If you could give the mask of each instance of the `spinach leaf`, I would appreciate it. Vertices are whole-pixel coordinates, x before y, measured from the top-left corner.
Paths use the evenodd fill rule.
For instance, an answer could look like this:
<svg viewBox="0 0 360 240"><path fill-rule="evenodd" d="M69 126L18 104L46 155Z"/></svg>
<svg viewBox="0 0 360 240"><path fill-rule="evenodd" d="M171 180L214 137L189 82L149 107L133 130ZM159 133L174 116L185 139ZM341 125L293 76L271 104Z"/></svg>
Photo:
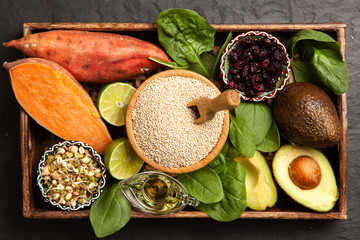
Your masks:
<svg viewBox="0 0 360 240"><path fill-rule="evenodd" d="M149 59L153 61L163 65L170 68L175 69L184 69L196 72L206 77L208 77L201 66L197 63L193 63L186 65L184 65L182 66L175 62L165 62L152 57L149 57ZM204 66L208 72L212 71L212 69L214 65L216 60L213 56L208 53L202 53L200 57L200 59Z"/></svg>
<svg viewBox="0 0 360 240"><path fill-rule="evenodd" d="M235 116L230 115L231 121L229 130L229 134L230 140L234 147L241 153L247 157L251 157L254 155L255 151L255 136L254 131L252 127L246 120L238 118L233 117Z"/></svg>
<svg viewBox="0 0 360 240"><path fill-rule="evenodd" d="M342 60L343 58L339 44L331 37L325 33L312 30L304 30L295 34L289 39L285 45L291 57L298 52L302 54L303 61L307 62L302 65L302 70L306 69L306 73L309 73L309 68L304 66L307 64L311 66L314 74L318 77L319 81L317 81L313 78L307 81L315 84L322 88L325 91L330 90L337 95L340 95L346 92L348 88L349 82L346 63ZM298 70L300 65L292 64L296 81L306 81L303 79L313 77L309 74L300 74Z"/></svg>
<svg viewBox="0 0 360 240"><path fill-rule="evenodd" d="M285 45L290 56L291 57L292 57L298 52L300 52L304 50L303 48L307 46L309 44L319 49L324 48L329 49L333 49L339 56L342 60L342 54L340 49L340 45L331 37L327 34L319 31L309 29L305 29L295 34L287 41ZM307 42L305 46L303 46L304 42ZM296 45L300 42L299 46Z"/></svg>
<svg viewBox="0 0 360 240"><path fill-rule="evenodd" d="M216 72L219 68L221 56L226 47L231 40L232 38L232 34L230 31L229 33L226 40L225 41L219 51L217 55L216 60L211 71L211 75L214 76L215 76Z"/></svg>
<svg viewBox="0 0 360 240"><path fill-rule="evenodd" d="M200 56L203 53L209 51L214 47L215 29L211 26L199 15L194 11L186 9L167 9L159 14L156 21L158 29L158 38L160 42L172 59L181 66L187 65L190 63L198 63L206 74L208 78L212 80L212 77L201 61Z"/></svg>
<svg viewBox="0 0 360 240"><path fill-rule="evenodd" d="M214 203L220 201L223 197L223 193L222 184L220 178L210 167L206 166L195 171L183 174L178 174L178 179L184 186L190 195L191 195L197 199L201 202L206 203Z"/></svg>
<svg viewBox="0 0 360 240"><path fill-rule="evenodd" d="M341 95L347 91L349 84L348 79L347 68L346 63L337 57L336 52L330 49L318 49L314 48L314 53L310 62L310 64L313 68L316 73L319 77L323 84L327 87L337 95Z"/></svg>
<svg viewBox="0 0 360 240"><path fill-rule="evenodd" d="M229 146L230 144L229 139L228 137L221 151L221 152L225 157L228 151Z"/></svg>
<svg viewBox="0 0 360 240"><path fill-rule="evenodd" d="M255 103L251 102L243 102L235 108L236 118L246 120L253 128L255 135L256 140L256 144L260 144L264 139L271 126L273 120L271 108L266 104L262 102Z"/></svg>
<svg viewBox="0 0 360 240"><path fill-rule="evenodd" d="M272 152L277 150L280 146L280 136L279 132L275 119L273 119L272 124L267 134L262 142L256 145L256 149L263 152Z"/></svg>
<svg viewBox="0 0 360 240"><path fill-rule="evenodd" d="M200 59L203 64L203 65L207 70L207 72L211 72L216 60L213 56L208 53L202 53L200 57ZM207 76L202 67L197 63L193 63L188 66L187 70L190 70L198 73L206 77L208 77Z"/></svg>
<svg viewBox="0 0 360 240"><path fill-rule="evenodd" d="M246 173L242 166L237 162L233 160L226 160L226 169L219 174L222 184L224 193L224 197L220 201L215 203L209 204L200 203L200 205L195 208L204 212L209 216L215 220L219 221L226 222L232 221L240 217L240 216L247 207L246 195L245 182L245 175Z"/></svg>
<svg viewBox="0 0 360 240"><path fill-rule="evenodd" d="M184 65L182 66L175 62L168 62L162 61L153 57L147 57L151 60L167 67L174 69L187 69L191 66L189 65Z"/></svg>
<svg viewBox="0 0 360 240"><path fill-rule="evenodd" d="M211 168L217 175L225 169L225 156L220 152L207 166Z"/></svg>
<svg viewBox="0 0 360 240"><path fill-rule="evenodd" d="M317 79L317 76L315 75L309 62L295 62L291 61L291 65L294 75L295 81L298 82L308 82L312 83L314 79Z"/></svg>
<svg viewBox="0 0 360 240"><path fill-rule="evenodd" d="M99 238L105 237L114 233L121 229L130 219L131 215L131 206L127 200L118 189L118 180L112 184L106 184L102 193L98 199L92 204L89 215L90 221L96 235Z"/></svg>
<svg viewBox="0 0 360 240"><path fill-rule="evenodd" d="M314 72L312 67L308 61L302 62L295 62L291 61L291 65L294 76L294 78L296 82L308 82L316 85L321 88L326 92L329 92L329 89L321 82L319 78Z"/></svg>
<svg viewBox="0 0 360 240"><path fill-rule="evenodd" d="M225 158L235 159L239 154L240 156L240 152L237 150L236 149L232 144L229 138L228 138L222 150L221 151L221 152ZM226 151L224 150L225 148L226 145Z"/></svg>
<svg viewBox="0 0 360 240"><path fill-rule="evenodd" d="M231 143L228 148L228 149L227 153L225 157L227 158L234 159L241 154L240 153Z"/></svg>

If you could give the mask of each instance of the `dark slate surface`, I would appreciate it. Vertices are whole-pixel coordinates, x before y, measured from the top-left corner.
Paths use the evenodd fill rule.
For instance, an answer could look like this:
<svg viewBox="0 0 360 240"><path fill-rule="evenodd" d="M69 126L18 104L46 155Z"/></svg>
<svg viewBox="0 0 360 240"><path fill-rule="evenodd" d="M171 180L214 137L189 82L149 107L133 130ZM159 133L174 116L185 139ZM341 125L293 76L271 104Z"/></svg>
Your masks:
<svg viewBox="0 0 360 240"><path fill-rule="evenodd" d="M22 23L27 22L155 22L158 13L168 8L187 8L195 10L210 23L302 23L347 22L346 42L348 71L350 79L350 88L348 92L348 116L349 120L348 145L348 220L321 221L261 220L239 220L229 223L221 223L208 219L187 219L163 220L133 219L121 230L108 239L253 239L359 239L360 233L359 201L360 195L360 146L360 109L359 105L360 85L358 78L360 71L359 57L360 53L359 37L360 33L360 5L358 0L324 0L320 1L308 0L280 0L276 1L254 0L211 0L196 1L192 0L172 1L139 0L127 1L100 0L96 1L82 0L77 1L37 0L28 1L22 0L0 0L0 41L4 42L22 36ZM95 239L90 223L87 219L77 220L40 220L26 219L22 217L21 170L19 128L19 108L12 91L7 73L0 68L1 85L0 90L1 101L0 134L1 147L0 156L0 239ZM11 61L22 56L17 50L0 47L0 62Z"/></svg>

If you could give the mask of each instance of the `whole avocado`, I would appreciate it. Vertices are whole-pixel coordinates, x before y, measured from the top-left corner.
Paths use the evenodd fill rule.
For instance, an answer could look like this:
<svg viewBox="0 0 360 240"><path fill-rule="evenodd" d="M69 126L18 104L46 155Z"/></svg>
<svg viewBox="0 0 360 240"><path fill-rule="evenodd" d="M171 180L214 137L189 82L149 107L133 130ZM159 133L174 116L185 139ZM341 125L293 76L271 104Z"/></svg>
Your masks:
<svg viewBox="0 0 360 240"><path fill-rule="evenodd" d="M291 140L299 144L309 146L316 148L322 148L331 147L337 144L341 138L341 124L335 107L329 96L320 88L313 84L302 82L296 82L286 86L279 94L274 101L273 110L275 120L280 131Z"/></svg>

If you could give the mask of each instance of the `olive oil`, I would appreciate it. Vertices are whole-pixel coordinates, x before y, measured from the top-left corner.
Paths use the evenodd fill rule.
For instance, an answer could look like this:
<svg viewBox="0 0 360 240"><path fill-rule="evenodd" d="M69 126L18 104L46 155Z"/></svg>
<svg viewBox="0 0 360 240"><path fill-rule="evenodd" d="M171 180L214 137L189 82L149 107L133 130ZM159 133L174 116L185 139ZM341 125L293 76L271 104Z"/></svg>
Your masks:
<svg viewBox="0 0 360 240"><path fill-rule="evenodd" d="M119 185L120 190L122 191L124 195L135 208L141 211L151 213L165 215L180 211L187 205L198 205L199 203L196 199L188 195L186 189L175 179L161 172L144 172L122 181Z"/></svg>

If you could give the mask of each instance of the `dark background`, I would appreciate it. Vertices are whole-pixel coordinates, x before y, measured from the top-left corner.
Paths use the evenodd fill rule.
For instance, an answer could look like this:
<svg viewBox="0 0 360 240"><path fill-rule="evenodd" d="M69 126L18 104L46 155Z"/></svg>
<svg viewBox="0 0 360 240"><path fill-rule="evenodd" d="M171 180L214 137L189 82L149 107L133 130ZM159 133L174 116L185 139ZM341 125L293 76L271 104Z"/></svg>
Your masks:
<svg viewBox="0 0 360 240"><path fill-rule="evenodd" d="M279 0L275 1L257 0L175 0L171 1L139 0L130 1L112 0L95 1L83 0L79 1L37 0L28 1L22 0L0 0L0 43L22 37L22 23L28 22L155 22L158 14L168 8L186 8L195 10L210 23L305 23L346 22L346 57L350 82L350 87L347 93L349 126L348 131L348 220L253 220L241 219L228 223L221 223L208 219L133 219L121 230L107 239L252 239L360 239L360 210L359 206L360 192L360 162L359 158L360 152L360 109L359 105L360 83L357 79L360 71L359 55L360 15L360 3L356 0L320 0ZM13 94L8 76L4 69L0 69L0 95L1 99L0 110L0 214L0 239L96 239L88 219L54 220L25 219L22 215L22 176L20 152L19 107ZM18 51L0 46L0 62L11 61L22 57Z"/></svg>

